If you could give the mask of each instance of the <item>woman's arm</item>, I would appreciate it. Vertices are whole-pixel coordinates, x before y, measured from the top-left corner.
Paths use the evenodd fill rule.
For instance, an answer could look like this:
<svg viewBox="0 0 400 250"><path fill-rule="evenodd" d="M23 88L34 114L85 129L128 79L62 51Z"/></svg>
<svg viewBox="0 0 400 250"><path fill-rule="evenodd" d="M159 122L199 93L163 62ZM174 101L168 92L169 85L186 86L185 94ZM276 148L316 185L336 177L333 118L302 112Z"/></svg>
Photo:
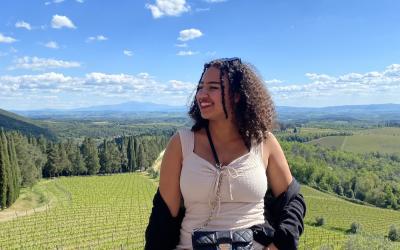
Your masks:
<svg viewBox="0 0 400 250"><path fill-rule="evenodd" d="M292 176L286 159L282 149L276 138L271 133L263 145L263 160L266 167L267 165L267 175L269 186L271 189L273 195L272 199L266 201L266 208L270 217L268 222L273 225L275 230L272 242L266 249L276 250L277 249L297 249L298 239L302 233L304 228L303 219L305 215L306 207L303 196L299 192L300 186Z"/></svg>
<svg viewBox="0 0 400 250"><path fill-rule="evenodd" d="M279 143L275 137L272 133L270 133L268 139L264 141L263 146L263 157L264 165L267 166L267 175L269 187L270 187L275 198L284 192L287 191L289 185L292 181L292 177L286 158L282 149Z"/></svg>
<svg viewBox="0 0 400 250"><path fill-rule="evenodd" d="M181 223L185 213L184 209L180 208L181 198L181 194L179 186L180 175L182 160L181 145L179 135L175 134L171 139L166 148L161 164L159 188L153 199L153 206L148 225L146 229L145 237L146 239L145 250L151 250L166 249L164 250L174 249L179 242L179 238Z"/></svg>
<svg viewBox="0 0 400 250"><path fill-rule="evenodd" d="M182 151L180 139L177 132L170 140L164 153L160 169L160 174L159 189L161 196L167 205L169 209L172 216L175 217L177 216L179 211L181 199L180 182L180 176L182 165Z"/></svg>

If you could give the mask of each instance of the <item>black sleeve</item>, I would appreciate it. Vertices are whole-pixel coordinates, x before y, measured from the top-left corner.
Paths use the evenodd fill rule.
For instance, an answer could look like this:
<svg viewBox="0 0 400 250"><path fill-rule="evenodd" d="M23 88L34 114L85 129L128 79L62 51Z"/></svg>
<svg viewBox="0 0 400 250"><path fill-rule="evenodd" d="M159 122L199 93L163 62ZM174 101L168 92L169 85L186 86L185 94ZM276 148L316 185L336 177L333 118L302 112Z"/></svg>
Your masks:
<svg viewBox="0 0 400 250"><path fill-rule="evenodd" d="M146 243L145 244L145 250L157 250L161 249L170 250L174 249L179 242L181 224L185 213L185 210L182 206L176 218L172 216L167 205L161 196L158 189L153 199L153 206L148 225L146 229L145 236Z"/></svg>
<svg viewBox="0 0 400 250"><path fill-rule="evenodd" d="M279 249L297 249L300 235L304 232L304 226L303 219L305 215L306 207L303 196L300 194L296 194L282 210L277 215L279 219L277 224L276 224L273 242Z"/></svg>
<svg viewBox="0 0 400 250"><path fill-rule="evenodd" d="M265 246L269 245L272 241L280 250L289 250L298 248L298 241L300 236L304 230L304 225L303 221L306 211L306 205L303 196L299 193L300 189L300 186L294 178L290 184L287 191L275 198L272 194L270 190L267 193L264 198L265 208L265 214L266 221L264 224L253 227L254 235L254 239L261 244Z"/></svg>

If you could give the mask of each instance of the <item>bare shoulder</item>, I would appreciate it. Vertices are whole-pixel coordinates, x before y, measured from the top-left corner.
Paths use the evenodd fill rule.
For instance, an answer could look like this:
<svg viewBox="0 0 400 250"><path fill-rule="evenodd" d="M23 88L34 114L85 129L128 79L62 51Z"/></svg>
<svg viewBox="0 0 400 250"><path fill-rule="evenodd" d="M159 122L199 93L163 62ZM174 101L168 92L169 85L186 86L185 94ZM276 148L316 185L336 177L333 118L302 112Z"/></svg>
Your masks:
<svg viewBox="0 0 400 250"><path fill-rule="evenodd" d="M162 197L168 206L172 215L175 216L178 214L180 203L181 197L181 193L179 185L181 169L182 167L182 148L179 133L175 133L171 138L165 150L160 169L160 178L159 185L160 193Z"/></svg>
<svg viewBox="0 0 400 250"><path fill-rule="evenodd" d="M276 196L287 190L288 187L292 180L292 177L289 166L284 153L278 141L275 136L271 133L269 133L267 139L263 143L263 158L264 164L267 164L267 176L269 184L275 197Z"/></svg>
<svg viewBox="0 0 400 250"><path fill-rule="evenodd" d="M265 157L269 157L270 154L281 147L278 141L272 132L268 132L268 136L263 142L263 156Z"/></svg>

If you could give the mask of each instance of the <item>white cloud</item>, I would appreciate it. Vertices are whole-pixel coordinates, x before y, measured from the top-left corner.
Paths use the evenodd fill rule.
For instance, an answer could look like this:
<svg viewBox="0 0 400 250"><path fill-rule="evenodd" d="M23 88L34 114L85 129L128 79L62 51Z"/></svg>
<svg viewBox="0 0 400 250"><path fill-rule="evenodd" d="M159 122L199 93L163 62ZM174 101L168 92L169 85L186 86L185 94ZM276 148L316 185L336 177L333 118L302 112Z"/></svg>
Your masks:
<svg viewBox="0 0 400 250"><path fill-rule="evenodd" d="M330 97L339 96L342 98L346 97L356 99L357 96L364 96L362 97L374 96L378 93L386 93L386 95L391 95L396 94L400 96L400 64L392 64L383 71L381 72L374 71L365 73L350 73L335 77L324 74L306 73L305 76L309 78L311 82L304 84L283 84L283 82L277 79L271 80L277 83L280 83L279 86L273 86L269 88L275 98L290 100L298 100L305 97L312 98Z"/></svg>
<svg viewBox="0 0 400 250"><path fill-rule="evenodd" d="M210 11L210 8L196 8L195 11L198 12Z"/></svg>
<svg viewBox="0 0 400 250"><path fill-rule="evenodd" d="M152 14L153 18L159 18L163 16L178 16L182 14L183 13L190 11L190 7L186 2L185 0L156 0L156 4L146 4L146 8L150 9L150 10Z"/></svg>
<svg viewBox="0 0 400 250"><path fill-rule="evenodd" d="M59 47L59 45L54 41L50 41L45 44L44 45L45 47L53 49L58 49Z"/></svg>
<svg viewBox="0 0 400 250"><path fill-rule="evenodd" d="M15 25L16 28L24 28L28 30L31 30L32 29L30 24L24 21L18 21Z"/></svg>
<svg viewBox="0 0 400 250"><path fill-rule="evenodd" d="M189 50L187 51L180 51L176 54L179 56L190 56L195 55L200 53L198 52Z"/></svg>
<svg viewBox="0 0 400 250"><path fill-rule="evenodd" d="M80 101L83 94L86 100L96 98L104 101L104 98L126 98L144 101L150 99L155 99L161 102L172 104L183 104L194 91L196 84L177 80L171 80L164 83L156 81L154 77L147 73L140 73L136 75L122 74L108 74L100 72L95 72L89 73L82 77L73 77L58 73L51 72L35 75L7 76L0 76L0 98L8 98L13 95L17 103L21 103L21 100L25 100L22 103L27 103L26 96L48 96L61 97L66 95L75 96L74 102L71 102L70 107L76 107L76 103ZM40 105L49 105L46 101ZM58 104L65 106L66 102Z"/></svg>
<svg viewBox="0 0 400 250"><path fill-rule="evenodd" d="M265 80L264 82L268 85L274 85L279 84L284 82L282 81L277 79L273 79L271 80Z"/></svg>
<svg viewBox="0 0 400 250"><path fill-rule="evenodd" d="M109 39L103 35L98 35L96 36L92 36L87 38L86 41L86 42L99 41L105 41Z"/></svg>
<svg viewBox="0 0 400 250"><path fill-rule="evenodd" d="M71 68L80 67L81 65L79 62L69 61L58 60L45 58L31 57L26 56L24 57L15 59L14 61L14 65L10 67L9 66L9 70L20 69L41 70L56 68Z"/></svg>
<svg viewBox="0 0 400 250"><path fill-rule="evenodd" d="M60 3L64 2L64 0L53 0L53 3Z"/></svg>
<svg viewBox="0 0 400 250"><path fill-rule="evenodd" d="M186 41L194 39L202 36L203 34L200 30L192 28L190 29L188 29L180 31L179 35L178 40L182 41Z"/></svg>
<svg viewBox="0 0 400 250"><path fill-rule="evenodd" d="M188 82L185 82L177 80L171 80L167 82L171 85L171 86L174 91L180 91L189 92L193 91L197 84L192 83Z"/></svg>
<svg viewBox="0 0 400 250"><path fill-rule="evenodd" d="M76 27L71 20L67 17L66 16L54 15L52 19L51 24L52 28L59 29L64 28L62 27L76 29Z"/></svg>
<svg viewBox="0 0 400 250"><path fill-rule="evenodd" d="M76 0L76 2L80 3L84 3L84 0Z"/></svg>
<svg viewBox="0 0 400 250"><path fill-rule="evenodd" d="M123 54L127 56L133 56L133 52L129 50L123 50Z"/></svg>
<svg viewBox="0 0 400 250"><path fill-rule="evenodd" d="M0 43L12 43L16 41L18 41L14 38L5 36L1 33L0 34Z"/></svg>
<svg viewBox="0 0 400 250"><path fill-rule="evenodd" d="M183 44L175 44L176 48L177 47L185 48L189 46L185 43L181 43Z"/></svg>

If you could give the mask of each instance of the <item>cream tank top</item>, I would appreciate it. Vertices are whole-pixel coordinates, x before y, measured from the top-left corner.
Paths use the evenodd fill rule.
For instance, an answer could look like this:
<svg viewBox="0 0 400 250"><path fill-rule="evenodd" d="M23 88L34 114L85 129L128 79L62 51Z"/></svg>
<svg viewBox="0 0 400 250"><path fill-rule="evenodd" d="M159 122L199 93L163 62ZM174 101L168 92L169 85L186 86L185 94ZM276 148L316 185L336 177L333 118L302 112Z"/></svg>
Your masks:
<svg viewBox="0 0 400 250"><path fill-rule="evenodd" d="M211 202L216 201L215 196L218 183L219 175L222 175L220 190L220 198L214 211L213 217L209 222L207 226L201 229L205 231L230 230L248 228L254 225L264 223L264 197L268 186L266 172L262 159L262 143L256 145L252 145L250 151L246 154L241 156L219 170L209 162L193 152L194 146L194 133L188 128L178 130L182 147L183 160L180 181L180 187L184 201L186 212L182 224L180 232L180 241L177 247L178 250L185 249L192 249L191 236L192 231L203 226L210 214L211 210ZM255 250L263 249L263 246L254 241Z"/></svg>

